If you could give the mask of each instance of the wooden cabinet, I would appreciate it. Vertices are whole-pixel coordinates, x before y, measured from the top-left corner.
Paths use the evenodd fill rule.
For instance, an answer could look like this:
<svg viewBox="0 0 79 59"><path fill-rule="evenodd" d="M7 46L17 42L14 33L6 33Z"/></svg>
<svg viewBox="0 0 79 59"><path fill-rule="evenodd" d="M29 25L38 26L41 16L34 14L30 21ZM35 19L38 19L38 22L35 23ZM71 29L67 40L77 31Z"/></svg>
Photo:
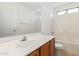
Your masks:
<svg viewBox="0 0 79 59"><path fill-rule="evenodd" d="M31 56L39 56L39 49L36 50L30 54L28 55Z"/></svg>
<svg viewBox="0 0 79 59"><path fill-rule="evenodd" d="M49 53L51 53L50 49L51 50L50 44L51 45L49 41L48 43L47 43L40 48L40 55L43 56L50 56L51 54Z"/></svg>
<svg viewBox="0 0 79 59"><path fill-rule="evenodd" d="M55 56L55 39L54 37L52 41L51 39L51 56Z"/></svg>
<svg viewBox="0 0 79 59"><path fill-rule="evenodd" d="M55 38L54 38L48 42L36 50L27 56L55 56Z"/></svg>
<svg viewBox="0 0 79 59"><path fill-rule="evenodd" d="M40 52L41 54L39 55L44 56L55 56L55 38L53 39L52 40L48 42L40 48Z"/></svg>

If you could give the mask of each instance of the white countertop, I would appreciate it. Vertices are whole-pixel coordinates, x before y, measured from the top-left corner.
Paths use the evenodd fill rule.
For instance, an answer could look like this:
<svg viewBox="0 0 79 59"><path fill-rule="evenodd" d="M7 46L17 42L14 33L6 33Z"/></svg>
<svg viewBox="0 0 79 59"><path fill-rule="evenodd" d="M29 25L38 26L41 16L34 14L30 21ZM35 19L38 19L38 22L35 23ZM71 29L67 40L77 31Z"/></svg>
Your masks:
<svg viewBox="0 0 79 59"><path fill-rule="evenodd" d="M30 54L32 52L43 45L47 42L51 40L53 37L54 39L54 36L48 35L43 35L39 33L37 34L32 34L24 35L22 36L27 36L27 38L26 42L19 42L19 40L6 43L2 44L0 44L0 56L22 56ZM26 43L24 44L21 43Z"/></svg>

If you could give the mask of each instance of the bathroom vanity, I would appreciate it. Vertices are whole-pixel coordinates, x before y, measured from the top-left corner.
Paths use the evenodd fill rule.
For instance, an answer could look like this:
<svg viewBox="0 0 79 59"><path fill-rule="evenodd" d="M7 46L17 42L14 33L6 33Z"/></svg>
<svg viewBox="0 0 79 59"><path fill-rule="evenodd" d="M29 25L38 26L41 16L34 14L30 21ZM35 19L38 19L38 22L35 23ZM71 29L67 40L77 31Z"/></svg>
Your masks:
<svg viewBox="0 0 79 59"><path fill-rule="evenodd" d="M44 35L40 33L33 33L29 34L23 35L14 36L10 37L0 38L0 40L7 40L5 41L4 42L0 44L0 56L54 56L55 54L55 37L51 35ZM28 38L25 40L23 40L25 36L26 37Z"/></svg>
<svg viewBox="0 0 79 59"><path fill-rule="evenodd" d="M55 38L52 39L37 49L28 55L29 56L55 56Z"/></svg>

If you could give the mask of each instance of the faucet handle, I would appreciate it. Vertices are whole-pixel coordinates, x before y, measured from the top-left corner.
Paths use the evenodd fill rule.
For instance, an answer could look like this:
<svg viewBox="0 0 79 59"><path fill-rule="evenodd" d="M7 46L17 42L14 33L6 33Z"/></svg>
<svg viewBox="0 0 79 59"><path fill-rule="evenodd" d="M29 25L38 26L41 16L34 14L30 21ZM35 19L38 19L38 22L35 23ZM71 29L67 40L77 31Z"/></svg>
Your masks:
<svg viewBox="0 0 79 59"><path fill-rule="evenodd" d="M22 38L23 39L19 41L26 41L27 39L27 37L25 36Z"/></svg>
<svg viewBox="0 0 79 59"><path fill-rule="evenodd" d="M27 37L25 36L24 36L22 41L26 41Z"/></svg>

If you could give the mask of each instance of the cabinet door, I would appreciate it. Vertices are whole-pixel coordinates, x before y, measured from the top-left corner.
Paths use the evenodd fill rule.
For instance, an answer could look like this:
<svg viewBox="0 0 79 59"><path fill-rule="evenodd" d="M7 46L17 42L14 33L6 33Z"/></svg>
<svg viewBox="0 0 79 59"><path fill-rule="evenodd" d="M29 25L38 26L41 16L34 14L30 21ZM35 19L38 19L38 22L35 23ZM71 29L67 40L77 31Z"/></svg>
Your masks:
<svg viewBox="0 0 79 59"><path fill-rule="evenodd" d="M51 41L51 56L55 56L55 39L54 37Z"/></svg>
<svg viewBox="0 0 79 59"><path fill-rule="evenodd" d="M47 43L40 48L40 55L43 56L50 56L51 55L50 52L51 54L50 50L51 46L50 47L51 43L49 42Z"/></svg>
<svg viewBox="0 0 79 59"><path fill-rule="evenodd" d="M39 56L39 49L36 50L29 55L30 56Z"/></svg>

